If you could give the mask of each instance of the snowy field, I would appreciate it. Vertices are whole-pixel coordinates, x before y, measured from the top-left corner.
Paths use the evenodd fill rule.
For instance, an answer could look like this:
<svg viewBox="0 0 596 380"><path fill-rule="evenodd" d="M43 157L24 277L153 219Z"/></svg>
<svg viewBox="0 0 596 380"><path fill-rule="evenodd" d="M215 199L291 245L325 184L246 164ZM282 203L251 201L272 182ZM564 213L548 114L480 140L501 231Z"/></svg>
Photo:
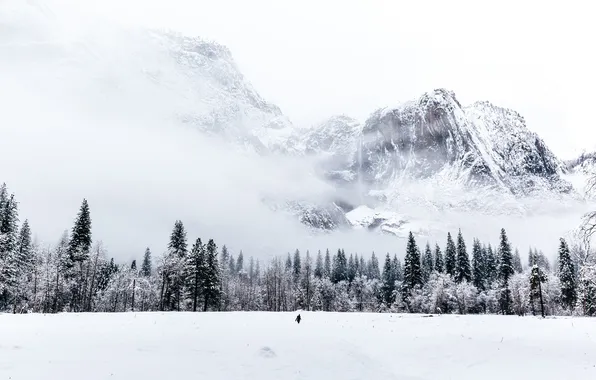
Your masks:
<svg viewBox="0 0 596 380"><path fill-rule="evenodd" d="M303 313L300 326L293 321L297 313L236 312L232 313L166 313L23 315L0 314L0 379L22 380L35 379L69 380L80 379L143 379L225 379L286 380L295 379L448 380L532 379L551 380L596 379L596 320L579 318L538 319L533 317L499 316L436 316L431 318L418 315L340 313Z"/></svg>

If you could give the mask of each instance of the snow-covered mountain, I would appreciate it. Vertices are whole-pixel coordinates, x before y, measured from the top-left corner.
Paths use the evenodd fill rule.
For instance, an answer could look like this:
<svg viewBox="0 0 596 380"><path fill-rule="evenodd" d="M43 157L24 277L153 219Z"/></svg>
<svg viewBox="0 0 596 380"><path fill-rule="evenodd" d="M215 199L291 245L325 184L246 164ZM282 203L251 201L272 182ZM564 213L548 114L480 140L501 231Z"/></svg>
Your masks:
<svg viewBox="0 0 596 380"><path fill-rule="evenodd" d="M569 166L557 157L537 134L529 130L523 117L515 111L493 105L485 101L462 107L453 92L443 89L437 89L414 100L392 107L378 109L362 124L345 116L335 117L306 131L301 138L303 154L319 156L319 168L327 179L333 182L345 194L352 195L343 209L348 213L360 205L371 207L369 214L360 210L357 215L368 214L362 220L376 220L371 226L376 225L382 230L392 230L374 215L402 210L404 205L412 204L436 210L455 209L461 211L478 211L489 214L523 215L528 212L535 212L543 198L558 200L577 199L582 197L568 179ZM351 224L362 225L362 221L356 221ZM392 216L390 223L397 224Z"/></svg>
<svg viewBox="0 0 596 380"><path fill-rule="evenodd" d="M189 37L172 33L157 32L152 35L166 48L180 66L180 72L184 74L190 88L197 94L201 104L197 104L196 112L179 115L185 121L204 131L224 136L228 139L245 144L262 153L284 149L293 129L291 122L276 105L269 103L260 96L249 81L242 75L228 48L213 42L205 41L197 37ZM154 77L159 80L158 74Z"/></svg>

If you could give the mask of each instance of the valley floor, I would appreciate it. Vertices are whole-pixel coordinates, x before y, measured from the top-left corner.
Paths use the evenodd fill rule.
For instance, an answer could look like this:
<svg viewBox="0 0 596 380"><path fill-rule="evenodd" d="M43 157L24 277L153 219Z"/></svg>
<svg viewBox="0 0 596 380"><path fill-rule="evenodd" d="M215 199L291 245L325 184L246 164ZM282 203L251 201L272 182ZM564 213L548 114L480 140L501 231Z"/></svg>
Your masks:
<svg viewBox="0 0 596 380"><path fill-rule="evenodd" d="M22 380L169 379L222 379L287 380L294 379L449 380L531 379L550 380L596 379L596 320L585 318L563 318L541 319L533 317L499 316L465 316L449 315L426 317L419 315L303 312L300 325L293 321L297 313L233 312L229 313L159 313L24 315L0 314L0 379Z"/></svg>

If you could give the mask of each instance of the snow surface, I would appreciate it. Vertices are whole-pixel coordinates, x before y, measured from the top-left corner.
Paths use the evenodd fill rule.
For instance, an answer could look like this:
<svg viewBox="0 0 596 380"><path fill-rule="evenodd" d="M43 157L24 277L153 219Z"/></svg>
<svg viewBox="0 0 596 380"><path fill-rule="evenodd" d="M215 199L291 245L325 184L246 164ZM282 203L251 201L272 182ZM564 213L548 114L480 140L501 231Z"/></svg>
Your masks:
<svg viewBox="0 0 596 380"><path fill-rule="evenodd" d="M499 379L584 380L596 378L596 333L593 320L580 318L541 319L533 317L499 316L465 316L447 315L428 318L418 315L302 312L302 324L294 323L295 313L234 312L230 313L160 313L25 315L0 315L0 378L16 380L41 379L144 379L259 379L309 379L458 380Z"/></svg>

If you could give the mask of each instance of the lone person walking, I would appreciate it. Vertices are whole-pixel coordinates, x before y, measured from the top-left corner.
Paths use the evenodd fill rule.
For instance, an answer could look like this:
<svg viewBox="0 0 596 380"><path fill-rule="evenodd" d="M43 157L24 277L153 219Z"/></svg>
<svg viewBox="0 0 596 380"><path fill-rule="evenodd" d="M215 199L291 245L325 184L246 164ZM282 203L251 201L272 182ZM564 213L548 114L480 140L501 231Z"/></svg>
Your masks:
<svg viewBox="0 0 596 380"><path fill-rule="evenodd" d="M299 313L295 320L298 324L300 323L301 319L301 317Z"/></svg>

